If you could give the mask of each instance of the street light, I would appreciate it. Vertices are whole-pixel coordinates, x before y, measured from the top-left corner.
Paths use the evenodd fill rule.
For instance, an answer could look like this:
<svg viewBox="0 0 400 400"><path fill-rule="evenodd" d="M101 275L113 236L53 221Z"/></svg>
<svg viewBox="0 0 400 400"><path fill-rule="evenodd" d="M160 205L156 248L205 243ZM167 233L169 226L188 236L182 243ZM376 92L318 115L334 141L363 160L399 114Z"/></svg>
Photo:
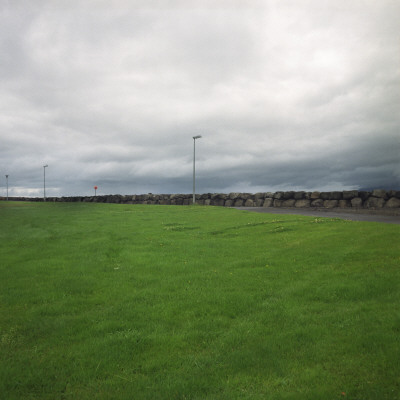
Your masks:
<svg viewBox="0 0 400 400"><path fill-rule="evenodd" d="M195 204L195 147L196 139L198 139L202 137L201 135L198 135L193 137L194 143L193 161L193 204Z"/></svg>
<svg viewBox="0 0 400 400"><path fill-rule="evenodd" d="M7 202L8 200L8 176L10 175L5 175L6 179L7 194Z"/></svg>
<svg viewBox="0 0 400 400"><path fill-rule="evenodd" d="M46 201L46 193L45 178L45 168L49 166L47 165L45 165L43 166L44 170L44 201Z"/></svg>

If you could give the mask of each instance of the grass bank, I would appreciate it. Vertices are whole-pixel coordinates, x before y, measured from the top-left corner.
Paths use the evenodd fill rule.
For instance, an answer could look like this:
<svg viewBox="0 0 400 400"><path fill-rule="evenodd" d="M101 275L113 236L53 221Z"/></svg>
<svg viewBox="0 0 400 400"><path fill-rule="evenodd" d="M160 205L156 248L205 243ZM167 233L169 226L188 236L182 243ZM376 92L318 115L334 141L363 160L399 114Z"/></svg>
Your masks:
<svg viewBox="0 0 400 400"><path fill-rule="evenodd" d="M2 203L0 207L0 355L0 398L9 399L308 399L399 399L400 387L400 226L288 215L259 214L218 207L153 206L74 203Z"/></svg>

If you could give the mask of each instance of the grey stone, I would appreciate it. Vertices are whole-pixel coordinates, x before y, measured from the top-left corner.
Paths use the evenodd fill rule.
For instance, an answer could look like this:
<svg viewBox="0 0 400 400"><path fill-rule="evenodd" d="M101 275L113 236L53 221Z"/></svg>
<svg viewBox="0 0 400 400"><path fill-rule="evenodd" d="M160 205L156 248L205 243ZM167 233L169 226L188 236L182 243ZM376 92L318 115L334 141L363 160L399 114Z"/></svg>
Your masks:
<svg viewBox="0 0 400 400"><path fill-rule="evenodd" d="M341 208L347 208L351 207L351 203L350 200L339 200L338 205Z"/></svg>
<svg viewBox="0 0 400 400"><path fill-rule="evenodd" d="M284 200L282 204L282 207L294 207L296 200L292 198L289 199L285 200Z"/></svg>
<svg viewBox="0 0 400 400"><path fill-rule="evenodd" d="M359 197L364 201L368 199L371 196L371 192L367 191L359 191L358 197Z"/></svg>
<svg viewBox="0 0 400 400"><path fill-rule="evenodd" d="M306 192L304 191L298 191L300 192L295 192L294 195L294 199L296 200L300 200L305 198L306 194Z"/></svg>
<svg viewBox="0 0 400 400"><path fill-rule="evenodd" d="M282 200L274 199L273 204L274 207L281 207L283 202Z"/></svg>
<svg viewBox="0 0 400 400"><path fill-rule="evenodd" d="M333 191L335 192L331 192L331 196L330 199L333 200L341 200L342 198L342 192L338 191Z"/></svg>
<svg viewBox="0 0 400 400"><path fill-rule="evenodd" d="M358 197L358 192L357 190L353 190L351 191L343 191L343 199L346 200L350 200L350 199Z"/></svg>
<svg viewBox="0 0 400 400"><path fill-rule="evenodd" d="M364 206L366 208L370 208L372 209L377 208L381 208L384 206L385 200L382 198L373 197L371 196L365 201Z"/></svg>
<svg viewBox="0 0 400 400"><path fill-rule="evenodd" d="M247 207L251 207L255 206L255 204L253 200L251 199L247 199L245 202L244 206Z"/></svg>
<svg viewBox="0 0 400 400"><path fill-rule="evenodd" d="M234 202L232 199L227 199L225 202L225 207L232 207Z"/></svg>
<svg viewBox="0 0 400 400"><path fill-rule="evenodd" d="M319 197L318 199L314 199L316 200L311 201L311 207L323 207L324 201L325 200L320 199Z"/></svg>
<svg viewBox="0 0 400 400"><path fill-rule="evenodd" d="M381 189L376 189L378 190L373 190L372 195L374 197L381 198L385 199L387 196L387 195L386 191Z"/></svg>
<svg viewBox="0 0 400 400"><path fill-rule="evenodd" d="M260 198L256 200L256 207L262 207L263 204L265 200L262 198Z"/></svg>
<svg viewBox="0 0 400 400"><path fill-rule="evenodd" d="M295 206L297 208L306 208L310 207L310 200L308 199L300 199L296 201Z"/></svg>
<svg viewBox="0 0 400 400"><path fill-rule="evenodd" d="M331 198L331 193L333 192L321 192L319 197L324 200L330 200Z"/></svg>
<svg viewBox="0 0 400 400"><path fill-rule="evenodd" d="M279 200L283 198L283 192L276 192L272 197L277 200Z"/></svg>
<svg viewBox="0 0 400 400"><path fill-rule="evenodd" d="M358 197L351 199L351 206L354 208L361 208L363 206L363 202L362 198Z"/></svg>
<svg viewBox="0 0 400 400"><path fill-rule="evenodd" d="M254 197L255 201L259 200L260 199L265 199L266 197L266 193L263 193L259 192L255 194Z"/></svg>
<svg viewBox="0 0 400 400"><path fill-rule="evenodd" d="M311 193L310 198L311 199L313 200L321 198L320 197L320 193L319 191L315 191Z"/></svg>
<svg viewBox="0 0 400 400"><path fill-rule="evenodd" d="M273 200L274 202L273 198L266 198L263 203L263 207L272 207L273 205Z"/></svg>
<svg viewBox="0 0 400 400"><path fill-rule="evenodd" d="M242 207L243 205L243 200L241 199L236 199L234 202L234 206L237 207Z"/></svg>
<svg viewBox="0 0 400 400"><path fill-rule="evenodd" d="M338 206L338 200L325 200L323 204L324 208L334 208Z"/></svg>
<svg viewBox="0 0 400 400"><path fill-rule="evenodd" d="M400 206L400 199L399 199L395 197L391 197L387 202L386 201L385 208L399 208Z"/></svg>
<svg viewBox="0 0 400 400"><path fill-rule="evenodd" d="M293 191L288 191L283 193L283 198L284 200L293 199L294 197L295 192Z"/></svg>

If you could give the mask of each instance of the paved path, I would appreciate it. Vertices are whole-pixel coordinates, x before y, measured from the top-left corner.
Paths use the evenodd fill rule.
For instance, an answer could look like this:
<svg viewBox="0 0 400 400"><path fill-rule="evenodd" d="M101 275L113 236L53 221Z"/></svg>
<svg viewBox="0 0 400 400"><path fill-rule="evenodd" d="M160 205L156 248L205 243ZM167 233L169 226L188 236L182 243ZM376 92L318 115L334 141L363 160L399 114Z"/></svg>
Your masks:
<svg viewBox="0 0 400 400"><path fill-rule="evenodd" d="M400 224L400 215L383 215L375 213L356 212L340 211L336 210L332 211L328 210L296 209L280 208L268 207L270 208L262 207L233 207L237 209L256 212L276 214L289 214L320 217L338 218L355 221L377 222L395 224Z"/></svg>

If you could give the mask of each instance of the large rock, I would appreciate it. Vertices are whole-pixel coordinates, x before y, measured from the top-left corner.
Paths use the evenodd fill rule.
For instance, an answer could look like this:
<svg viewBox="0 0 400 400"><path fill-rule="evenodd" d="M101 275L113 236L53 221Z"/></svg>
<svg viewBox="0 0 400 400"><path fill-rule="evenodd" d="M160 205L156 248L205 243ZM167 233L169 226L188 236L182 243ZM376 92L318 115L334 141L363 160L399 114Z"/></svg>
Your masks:
<svg viewBox="0 0 400 400"><path fill-rule="evenodd" d="M237 198L234 202L234 207L242 207L243 205L243 200L238 198L238 200Z"/></svg>
<svg viewBox="0 0 400 400"><path fill-rule="evenodd" d="M274 199L272 198L267 198L264 200L263 207L272 207L273 205L273 203Z"/></svg>
<svg viewBox="0 0 400 400"><path fill-rule="evenodd" d="M306 194L306 192L304 191L298 191L300 192L295 192L294 195L294 199L296 200L300 200L305 198Z"/></svg>
<svg viewBox="0 0 400 400"><path fill-rule="evenodd" d="M373 209L377 208L381 208L384 206L385 202L386 201L382 198L373 197L371 196L365 201L364 206L365 208L369 208Z"/></svg>
<svg viewBox="0 0 400 400"><path fill-rule="evenodd" d="M283 198L284 200L293 199L295 194L295 192L293 191L288 191L283 193Z"/></svg>
<svg viewBox="0 0 400 400"><path fill-rule="evenodd" d="M346 200L352 200L350 199L354 198L358 197L358 192L357 190L354 190L350 191L343 191L343 199Z"/></svg>
<svg viewBox="0 0 400 400"><path fill-rule="evenodd" d="M350 200L339 200L338 205L341 208L347 208L351 207L351 205Z"/></svg>
<svg viewBox="0 0 400 400"><path fill-rule="evenodd" d="M318 199L312 200L311 203L311 207L323 207L324 202L325 201L319 198Z"/></svg>
<svg viewBox="0 0 400 400"><path fill-rule="evenodd" d="M262 207L264 202L264 199L262 198L258 198L256 201L256 207Z"/></svg>
<svg viewBox="0 0 400 400"><path fill-rule="evenodd" d="M260 199L264 200L266 197L266 193L261 193L259 192L255 194L254 197L255 201L259 200Z"/></svg>
<svg viewBox="0 0 400 400"><path fill-rule="evenodd" d="M225 207L232 207L234 203L234 200L230 199L227 199L225 202Z"/></svg>
<svg viewBox="0 0 400 400"><path fill-rule="evenodd" d="M386 202L385 207L388 208L399 208L400 206L400 199L396 198L397 197L392 197Z"/></svg>
<svg viewBox="0 0 400 400"><path fill-rule="evenodd" d="M295 206L297 208L306 208L310 207L310 200L308 199L300 199L296 201Z"/></svg>
<svg viewBox="0 0 400 400"><path fill-rule="evenodd" d="M354 197L356 198L351 199L351 206L354 208L361 208L363 206L363 202L362 198L358 197Z"/></svg>
<svg viewBox="0 0 400 400"><path fill-rule="evenodd" d="M245 201L244 206L247 207L254 207L255 205L254 201L251 199L249 198Z"/></svg>
<svg viewBox="0 0 400 400"><path fill-rule="evenodd" d="M283 202L283 200L274 199L273 204L274 207L281 207Z"/></svg>
<svg viewBox="0 0 400 400"><path fill-rule="evenodd" d="M338 206L338 200L325 200L323 204L324 206L324 208L334 208Z"/></svg>
<svg viewBox="0 0 400 400"><path fill-rule="evenodd" d="M296 200L292 198L289 199L285 200L284 200L282 204L282 207L294 207Z"/></svg>
<svg viewBox="0 0 400 400"><path fill-rule="evenodd" d="M273 198L277 200L281 200L283 197L283 192L276 192L275 194L274 192Z"/></svg>
<svg viewBox="0 0 400 400"><path fill-rule="evenodd" d="M359 197L364 201L368 199L371 195L371 192L367 191L359 191L358 196Z"/></svg>
<svg viewBox="0 0 400 400"><path fill-rule="evenodd" d="M385 190L379 189L375 190L373 190L372 195L374 197L386 199L387 198L387 194Z"/></svg>
<svg viewBox="0 0 400 400"><path fill-rule="evenodd" d="M321 198L320 197L320 193L319 191L315 191L311 193L310 198L311 199L313 200Z"/></svg>

